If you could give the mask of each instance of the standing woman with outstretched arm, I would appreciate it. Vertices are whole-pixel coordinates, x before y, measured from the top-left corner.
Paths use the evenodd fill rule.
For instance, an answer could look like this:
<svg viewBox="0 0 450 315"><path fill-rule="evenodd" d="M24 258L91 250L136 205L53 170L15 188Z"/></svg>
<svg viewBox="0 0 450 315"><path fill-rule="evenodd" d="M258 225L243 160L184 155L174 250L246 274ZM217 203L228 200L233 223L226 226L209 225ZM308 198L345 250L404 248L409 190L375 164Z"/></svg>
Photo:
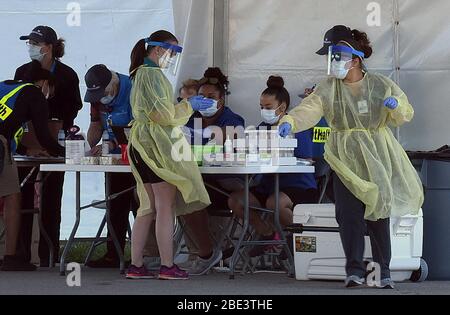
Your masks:
<svg viewBox="0 0 450 315"><path fill-rule="evenodd" d="M336 218L339 225L341 238L347 261L346 266L347 277L345 286L350 287L362 285L365 280L366 268L363 262L364 246L364 236L369 232L374 261L381 266L381 280L376 286L384 288L394 288L390 273L391 250L389 217L394 216L415 215L419 212L424 200L422 184L405 151L395 138L389 127L396 127L412 120L414 111L405 94L393 81L384 76L367 71L363 61L373 53L367 34L353 29L351 38L343 38L337 45L330 47L329 62L329 69L331 77L320 83L314 92L286 116L281 120L280 133L284 137L292 131L296 132L308 129L317 124L323 116L333 131L325 147L325 158L335 173L333 180L336 203Z"/></svg>
<svg viewBox="0 0 450 315"><path fill-rule="evenodd" d="M156 218L156 237L161 258L160 279L188 279L188 274L175 265L173 259L173 243L174 215L186 215L205 208L210 201L195 159L191 157L187 159L181 156L184 152L180 152L174 147L182 147L192 153L189 145L180 127L186 124L194 111L207 109L213 105L213 101L200 97L194 97L188 100L182 100L180 104L174 105L173 87L162 71L176 71L178 58L182 51L175 36L169 32L161 30L154 33L148 38L140 40L132 50L130 72L133 83L131 94L131 103L134 120L131 130L129 152L132 171L137 181L137 190L140 204L132 235L132 263L127 273L127 279L147 279L156 277L143 266L143 253L151 223Z"/></svg>

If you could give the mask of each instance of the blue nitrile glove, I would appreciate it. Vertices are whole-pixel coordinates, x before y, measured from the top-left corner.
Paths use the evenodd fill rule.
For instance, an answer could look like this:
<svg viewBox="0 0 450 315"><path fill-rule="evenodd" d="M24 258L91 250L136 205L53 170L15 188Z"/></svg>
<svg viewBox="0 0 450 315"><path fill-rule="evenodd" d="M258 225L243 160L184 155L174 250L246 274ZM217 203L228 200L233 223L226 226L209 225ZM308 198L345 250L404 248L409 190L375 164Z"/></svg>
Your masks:
<svg viewBox="0 0 450 315"><path fill-rule="evenodd" d="M279 127L279 135L284 138L286 137L291 133L292 129L292 127L290 123L284 122Z"/></svg>
<svg viewBox="0 0 450 315"><path fill-rule="evenodd" d="M398 102L396 98L394 97L388 97L384 102L384 106L392 110L396 109L398 106Z"/></svg>
<svg viewBox="0 0 450 315"><path fill-rule="evenodd" d="M206 98L202 96L196 96L192 97L188 100L190 103L194 111L203 111L208 109L213 106L214 102L213 100Z"/></svg>

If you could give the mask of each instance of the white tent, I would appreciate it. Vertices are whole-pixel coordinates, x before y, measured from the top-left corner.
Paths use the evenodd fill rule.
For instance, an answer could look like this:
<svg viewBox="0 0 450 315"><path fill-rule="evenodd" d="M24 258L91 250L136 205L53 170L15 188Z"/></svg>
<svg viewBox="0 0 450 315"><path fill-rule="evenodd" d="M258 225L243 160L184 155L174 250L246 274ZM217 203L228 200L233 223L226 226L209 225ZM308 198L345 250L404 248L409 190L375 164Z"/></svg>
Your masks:
<svg viewBox="0 0 450 315"><path fill-rule="evenodd" d="M248 123L257 123L257 118L254 114L257 109L259 93L264 89L267 77L271 74L278 74L284 77L292 96L296 96L306 87L310 87L325 75L325 61L314 53L321 45L325 31L334 25L344 24L367 32L373 44L374 54L368 61L369 70L385 74L397 81L407 94L416 111L414 121L400 129L400 140L407 149L429 150L450 143L450 128L448 122L450 115L450 104L446 96L450 87L450 20L447 15L450 10L450 2L445 0L432 0L427 2L416 0L380 0L375 2L367 0L358 1L342 0L231 0L215 2L215 21L211 27L216 27L214 47L219 49L222 54L215 52L215 64L223 65L230 77L232 94L229 101L231 107L246 117ZM297 97L293 103L300 101Z"/></svg>
<svg viewBox="0 0 450 315"><path fill-rule="evenodd" d="M95 63L103 63L120 72L127 74L131 49L137 40L160 28L175 32L185 49L178 78L172 78L174 83L190 77L200 78L207 66L218 65L230 76L231 92L228 103L238 113L245 117L248 125L258 123L259 96L269 75L276 74L284 76L294 104L299 102L298 94L323 78L325 74L325 60L314 53L322 44L324 32L335 24L344 24L367 32L373 44L374 56L368 60L369 70L385 74L397 81L407 94L416 111L414 121L400 129L400 139L406 149L433 149L450 142L450 106L447 95L450 87L450 2L446 0L380 0L376 1L362 0L180 0L81 0L70 2L55 0L13 0L0 2L0 23L3 49L0 55L0 74L2 79L12 78L16 67L28 60L25 44L17 39L20 35L28 34L34 26L41 24L52 26L67 42L67 53L63 61L74 68L79 75L82 94L85 90L83 79L86 70ZM86 130L89 120L89 106L85 106L76 121Z"/></svg>

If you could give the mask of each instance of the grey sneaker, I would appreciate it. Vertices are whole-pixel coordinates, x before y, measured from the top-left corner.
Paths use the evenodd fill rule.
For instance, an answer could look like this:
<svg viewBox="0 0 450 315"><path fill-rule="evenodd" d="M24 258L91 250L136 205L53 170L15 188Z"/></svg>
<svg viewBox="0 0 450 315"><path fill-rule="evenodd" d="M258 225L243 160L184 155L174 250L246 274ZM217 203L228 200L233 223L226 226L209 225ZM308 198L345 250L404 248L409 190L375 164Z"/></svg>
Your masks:
<svg viewBox="0 0 450 315"><path fill-rule="evenodd" d="M353 288L358 287L364 284L365 283L365 279L354 275L346 278L345 283L345 287L348 288Z"/></svg>
<svg viewBox="0 0 450 315"><path fill-rule="evenodd" d="M382 279L379 285L377 285L378 288L383 289L388 289L392 290L395 289L395 285L394 281L390 278L385 278L387 279Z"/></svg>
<svg viewBox="0 0 450 315"><path fill-rule="evenodd" d="M189 275L194 276L199 276L207 274L209 270L219 263L222 258L222 252L218 250L214 249L212 256L209 259L205 260L201 258L200 257L195 260L191 267L188 271Z"/></svg>
<svg viewBox="0 0 450 315"><path fill-rule="evenodd" d="M186 261L178 264L178 267L183 270L187 270L191 269L193 265L198 258L199 257L197 257L193 259L189 259Z"/></svg>

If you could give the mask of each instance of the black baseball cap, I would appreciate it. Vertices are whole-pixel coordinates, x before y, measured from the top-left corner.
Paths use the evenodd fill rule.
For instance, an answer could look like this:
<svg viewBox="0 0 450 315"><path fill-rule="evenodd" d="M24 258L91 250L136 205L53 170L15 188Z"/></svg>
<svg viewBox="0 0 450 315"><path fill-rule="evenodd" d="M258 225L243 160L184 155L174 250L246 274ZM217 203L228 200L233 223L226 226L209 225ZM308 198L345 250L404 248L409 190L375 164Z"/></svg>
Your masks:
<svg viewBox="0 0 450 315"><path fill-rule="evenodd" d="M38 42L38 43L55 44L58 40L56 32L50 27L48 26L41 26L43 25L35 27L29 35L25 35L20 37L20 40L32 40Z"/></svg>
<svg viewBox="0 0 450 315"><path fill-rule="evenodd" d="M346 26L342 25L336 25L331 29L326 32L324 39L324 44L322 48L316 52L316 54L321 55L327 55L329 50L330 45L336 45L340 40L345 39L351 39L352 37L352 32L350 28Z"/></svg>
<svg viewBox="0 0 450 315"><path fill-rule="evenodd" d="M112 77L112 72L104 65L100 64L94 66L89 69L85 76L85 80L87 87L87 91L84 100L85 102L94 103L100 101L105 95L105 90L111 81Z"/></svg>

